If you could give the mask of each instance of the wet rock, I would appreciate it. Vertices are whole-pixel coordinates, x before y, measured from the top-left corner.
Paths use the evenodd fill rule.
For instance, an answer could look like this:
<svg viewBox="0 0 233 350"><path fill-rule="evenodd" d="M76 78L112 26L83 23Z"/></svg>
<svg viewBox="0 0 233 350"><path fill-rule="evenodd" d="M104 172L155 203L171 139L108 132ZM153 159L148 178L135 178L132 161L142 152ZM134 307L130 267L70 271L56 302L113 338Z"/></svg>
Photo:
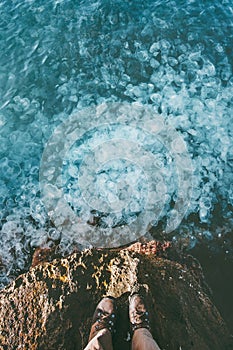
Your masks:
<svg viewBox="0 0 233 350"><path fill-rule="evenodd" d="M119 308L119 313L116 333L113 340L115 349L130 349L128 312L128 296L132 290L142 290L148 299L151 318L152 332L162 349L209 349L213 350L228 349L230 336L222 318L207 294L208 292L198 263L190 258L183 258L178 261L169 259L169 253L165 256L152 254L155 250L155 243L147 246L111 251L107 250L87 250L83 252L77 252L66 258L61 258L42 263L37 260L38 265L31 268L29 272L20 276L0 293L1 300L0 323L1 334L0 339L1 349L78 349L83 349L87 342L93 312L98 301L105 295L111 295L118 298Z"/></svg>

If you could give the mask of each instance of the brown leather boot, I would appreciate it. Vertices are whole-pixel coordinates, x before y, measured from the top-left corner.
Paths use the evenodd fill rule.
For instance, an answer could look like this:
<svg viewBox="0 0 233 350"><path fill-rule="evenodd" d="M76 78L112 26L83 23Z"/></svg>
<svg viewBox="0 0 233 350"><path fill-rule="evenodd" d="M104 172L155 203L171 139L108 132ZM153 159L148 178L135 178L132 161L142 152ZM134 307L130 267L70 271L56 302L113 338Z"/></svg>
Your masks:
<svg viewBox="0 0 233 350"><path fill-rule="evenodd" d="M145 303L143 300L142 296L138 294L133 294L133 295L129 297L129 314L131 329L132 333L137 329L142 328L146 328L150 330L149 320L148 316L149 316Z"/></svg>
<svg viewBox="0 0 233 350"><path fill-rule="evenodd" d="M107 329L112 333L115 331L116 314L116 310L115 299L111 297L106 297L101 300L97 306L93 316L92 325L90 332L89 338L89 342L92 340L99 331L106 328Z"/></svg>

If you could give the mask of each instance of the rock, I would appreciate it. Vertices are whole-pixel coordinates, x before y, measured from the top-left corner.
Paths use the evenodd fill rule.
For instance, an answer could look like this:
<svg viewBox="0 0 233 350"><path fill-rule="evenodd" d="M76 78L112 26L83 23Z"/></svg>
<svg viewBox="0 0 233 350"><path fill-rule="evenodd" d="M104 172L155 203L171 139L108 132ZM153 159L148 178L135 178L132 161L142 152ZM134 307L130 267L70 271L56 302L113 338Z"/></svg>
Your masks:
<svg viewBox="0 0 233 350"><path fill-rule="evenodd" d="M120 250L110 251L106 249L100 250L89 250L74 253L66 258L58 258L49 262L43 262L31 268L29 272L20 276L0 293L1 299L0 324L1 333L0 338L1 349L62 349L83 349L87 342L93 312L98 301L105 295L111 295L118 298L119 312L117 331L113 340L115 349L130 349L130 342L126 340L129 333L128 308L128 295L133 290L142 290L147 297L151 317L152 333L162 349L176 350L181 349L207 349L216 350L232 348L229 342L230 336L223 320L208 296L208 291L198 263L190 257L183 257L178 261L171 260L168 253L157 255L149 253L144 244L141 248L137 245L135 249L131 248ZM155 244L151 244L152 249L155 253ZM160 251L165 251L162 244ZM142 247L145 254L141 254Z"/></svg>

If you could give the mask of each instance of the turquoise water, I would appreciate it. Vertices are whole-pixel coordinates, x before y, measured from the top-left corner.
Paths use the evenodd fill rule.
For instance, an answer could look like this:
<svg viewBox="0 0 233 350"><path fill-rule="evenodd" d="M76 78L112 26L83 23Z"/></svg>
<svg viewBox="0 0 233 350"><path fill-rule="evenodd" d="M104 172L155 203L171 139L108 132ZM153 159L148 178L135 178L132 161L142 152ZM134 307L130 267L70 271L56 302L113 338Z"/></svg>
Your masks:
<svg viewBox="0 0 233 350"><path fill-rule="evenodd" d="M233 92L232 59L233 37L233 7L231 1L143 1L76 1L0 1L0 143L0 216L1 222L0 255L4 266L1 275L2 286L27 266L32 249L49 241L61 240L64 252L70 251L78 239L63 237L56 228L52 228L47 209L41 198L39 182L39 173L42 155L47 142L57 127L71 116L87 107L108 103L123 102L129 104L138 103L152 106L155 114L163 117L165 122L177 130L185 142L193 164L192 192L188 210L178 230L169 234L168 238L192 248L200 239L216 249L225 239L224 248L226 254L231 254L232 248L231 232L232 228L233 185L232 180L233 154L232 150L233 140L232 118ZM176 193L174 180L167 189L165 209L154 225L163 225L168 208ZM121 216L114 222L105 217L105 225L109 226L124 223L136 213L136 209L130 211L124 210L124 221ZM161 151L159 160L165 167L170 158ZM90 116L83 113L81 122L82 126L89 125ZM124 167L121 163L121 169L111 168L122 176ZM136 168L132 167L131 172L134 179ZM72 188L68 194L76 199ZM139 185L143 176L141 171L139 175ZM67 201L74 206L74 198ZM146 172L148 165L145 159L144 167ZM67 186L73 181L67 179Z"/></svg>

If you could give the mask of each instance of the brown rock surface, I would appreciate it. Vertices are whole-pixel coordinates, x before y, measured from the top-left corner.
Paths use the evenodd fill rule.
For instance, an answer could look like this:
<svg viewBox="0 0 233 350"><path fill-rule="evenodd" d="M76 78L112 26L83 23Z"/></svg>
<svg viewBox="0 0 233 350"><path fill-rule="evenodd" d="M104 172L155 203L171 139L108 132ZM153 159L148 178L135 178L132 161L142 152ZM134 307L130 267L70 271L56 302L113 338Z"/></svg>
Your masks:
<svg viewBox="0 0 233 350"><path fill-rule="evenodd" d="M68 257L43 263L31 268L29 272L20 276L10 285L0 292L1 307L0 316L0 339L1 349L42 349L46 350L55 349L68 350L83 349L87 342L92 316L96 305L103 295L111 295L118 298L119 312L117 331L114 337L114 350L130 349L130 343L127 339L129 330L127 303L129 293L135 288L143 288L150 302L151 325L153 334L162 349L176 350L181 349L206 349L217 350L232 349L229 343L229 334L219 313L210 300L200 267L194 259L187 258L177 261L171 260L168 256L164 257L151 254L141 254L138 248L111 251L105 250L87 250L83 252L76 252Z"/></svg>

